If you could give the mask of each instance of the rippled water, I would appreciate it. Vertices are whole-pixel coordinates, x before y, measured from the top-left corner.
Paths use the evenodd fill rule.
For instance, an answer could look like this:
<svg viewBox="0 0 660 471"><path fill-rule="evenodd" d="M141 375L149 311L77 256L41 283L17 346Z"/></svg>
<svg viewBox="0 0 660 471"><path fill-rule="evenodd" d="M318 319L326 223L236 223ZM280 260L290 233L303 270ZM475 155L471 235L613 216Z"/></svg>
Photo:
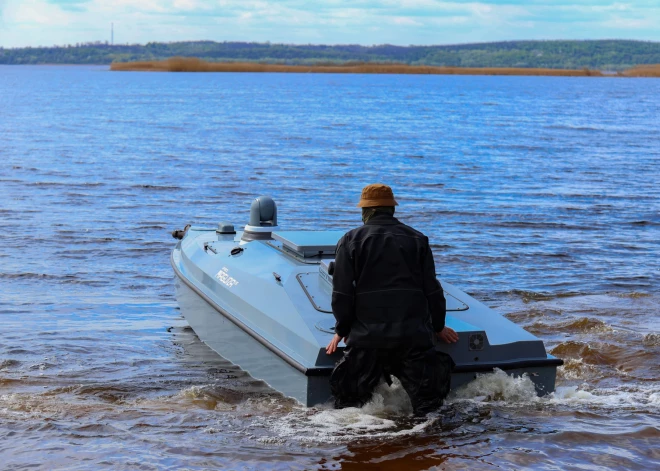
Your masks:
<svg viewBox="0 0 660 471"><path fill-rule="evenodd" d="M111 73L96 67L1 67L0 72L0 217L3 239L0 251L0 454L7 469L469 469L657 469L660 465L660 190L660 80L510 77ZM168 258L174 243L168 232L189 223L214 226L220 219L245 224L251 198L265 192L278 200L281 225L288 228L351 228L360 222L355 202L363 185L376 181L391 183L400 200L399 217L430 235L438 267L445 279L488 303L544 340L550 352L565 359L555 395L537 399L528 380L513 380L496 371L455 392L439 415L418 422L407 416L410 406L400 388L383 389L361 410L304 409L238 370L201 344L177 310Z"/></svg>

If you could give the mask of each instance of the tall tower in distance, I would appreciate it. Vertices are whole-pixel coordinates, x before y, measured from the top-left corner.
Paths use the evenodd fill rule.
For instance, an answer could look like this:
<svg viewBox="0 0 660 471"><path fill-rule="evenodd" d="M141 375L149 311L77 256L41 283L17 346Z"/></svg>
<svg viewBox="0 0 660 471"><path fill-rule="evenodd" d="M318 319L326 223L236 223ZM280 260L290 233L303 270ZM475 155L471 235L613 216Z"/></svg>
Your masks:
<svg viewBox="0 0 660 471"><path fill-rule="evenodd" d="M114 23L111 23L111 45L115 44L114 43Z"/></svg>

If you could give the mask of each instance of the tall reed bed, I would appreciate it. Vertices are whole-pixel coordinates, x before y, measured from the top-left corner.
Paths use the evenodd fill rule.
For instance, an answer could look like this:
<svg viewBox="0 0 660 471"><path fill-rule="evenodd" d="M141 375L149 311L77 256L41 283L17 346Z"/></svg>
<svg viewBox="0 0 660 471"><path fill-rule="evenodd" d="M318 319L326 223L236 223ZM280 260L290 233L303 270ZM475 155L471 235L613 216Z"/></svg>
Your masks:
<svg viewBox="0 0 660 471"><path fill-rule="evenodd" d="M155 71L178 72L269 72L292 73L350 73L373 74L426 74L449 75L514 75L537 76L602 76L600 71L585 69L555 69L533 68L478 68L458 67L414 66L404 64L352 63L336 65L291 65L237 62L209 62L195 58L174 57L166 60L158 61L143 61L111 64L111 71Z"/></svg>
<svg viewBox="0 0 660 471"><path fill-rule="evenodd" d="M622 71L622 75L630 77L660 77L660 64L654 65L646 65L634 67L623 72Z"/></svg>

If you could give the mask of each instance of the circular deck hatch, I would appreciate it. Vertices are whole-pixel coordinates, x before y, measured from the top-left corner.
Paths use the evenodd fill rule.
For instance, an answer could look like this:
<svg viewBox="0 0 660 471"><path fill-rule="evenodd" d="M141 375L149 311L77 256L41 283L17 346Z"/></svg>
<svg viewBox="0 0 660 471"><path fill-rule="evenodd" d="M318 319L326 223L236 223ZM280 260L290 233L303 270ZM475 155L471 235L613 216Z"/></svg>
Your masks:
<svg viewBox="0 0 660 471"><path fill-rule="evenodd" d="M315 324L316 329L330 334L334 334L335 332L335 319L333 318L331 319L325 319Z"/></svg>

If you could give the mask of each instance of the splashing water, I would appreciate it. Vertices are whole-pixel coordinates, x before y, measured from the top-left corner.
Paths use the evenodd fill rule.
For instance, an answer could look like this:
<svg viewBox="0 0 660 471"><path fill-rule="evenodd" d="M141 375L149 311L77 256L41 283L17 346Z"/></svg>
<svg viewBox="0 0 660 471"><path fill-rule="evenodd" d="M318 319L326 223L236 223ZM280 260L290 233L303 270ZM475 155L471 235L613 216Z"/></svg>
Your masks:
<svg viewBox="0 0 660 471"><path fill-rule="evenodd" d="M452 393L451 397L455 400L469 399L479 402L484 402L503 401L509 403L518 403L533 402L538 400L534 384L526 374L519 377L515 377L508 375L503 371L499 369L495 369L493 373L478 375L476 379L460 388Z"/></svg>
<svg viewBox="0 0 660 471"><path fill-rule="evenodd" d="M433 419L424 420L408 428L412 407L408 396L398 379L394 378L391 387L384 382L376 388L370 401L360 408L352 407L341 409L334 409L328 404L322 407L312 408L298 408L289 415L269 421L268 427L279 436L306 442L330 442L339 443L359 438L377 438L401 436L421 432Z"/></svg>

